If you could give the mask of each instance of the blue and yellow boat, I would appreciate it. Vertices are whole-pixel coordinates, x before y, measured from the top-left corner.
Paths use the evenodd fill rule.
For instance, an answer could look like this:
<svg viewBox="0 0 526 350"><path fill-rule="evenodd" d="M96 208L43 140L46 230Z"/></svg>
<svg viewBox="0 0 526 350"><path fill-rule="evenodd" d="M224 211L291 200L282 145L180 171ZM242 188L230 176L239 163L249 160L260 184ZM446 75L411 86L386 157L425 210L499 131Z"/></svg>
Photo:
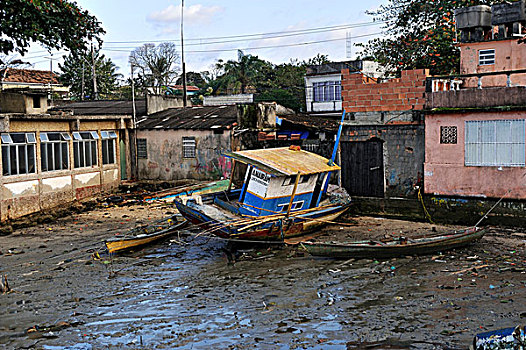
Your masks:
<svg viewBox="0 0 526 350"><path fill-rule="evenodd" d="M324 157L301 149L297 146L230 152L224 155L233 160L232 176L227 190L203 195L182 196L175 199L175 204L182 215L192 222L204 226L208 232L227 239L268 241L281 240L311 232L335 220L350 207L350 198L344 189L329 184L331 173L338 171L340 167Z"/></svg>

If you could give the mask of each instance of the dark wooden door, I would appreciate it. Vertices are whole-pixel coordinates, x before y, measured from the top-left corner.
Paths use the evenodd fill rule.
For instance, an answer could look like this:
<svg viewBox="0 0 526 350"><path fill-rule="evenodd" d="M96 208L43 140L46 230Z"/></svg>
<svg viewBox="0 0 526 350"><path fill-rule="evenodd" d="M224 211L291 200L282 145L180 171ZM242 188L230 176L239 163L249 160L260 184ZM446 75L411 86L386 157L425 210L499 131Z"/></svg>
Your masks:
<svg viewBox="0 0 526 350"><path fill-rule="evenodd" d="M384 177L383 154L383 141L376 139L363 142L341 142L342 183L351 196L361 196L384 197Z"/></svg>

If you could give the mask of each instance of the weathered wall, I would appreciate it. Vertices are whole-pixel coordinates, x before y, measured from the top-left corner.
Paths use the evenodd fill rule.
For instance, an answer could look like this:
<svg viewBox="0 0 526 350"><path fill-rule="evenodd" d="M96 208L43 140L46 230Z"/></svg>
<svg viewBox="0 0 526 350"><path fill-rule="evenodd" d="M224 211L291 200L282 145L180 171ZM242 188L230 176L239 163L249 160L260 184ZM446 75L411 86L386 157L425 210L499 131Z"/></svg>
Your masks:
<svg viewBox="0 0 526 350"><path fill-rule="evenodd" d="M382 199L361 197L353 199L353 204L350 213L361 215L375 215L403 219L425 221L429 221L424 210L424 206L434 223L452 224L470 226L476 224L496 203L496 206L481 223L482 226L488 225L522 227L526 227L526 201L504 200L497 204L497 199L482 199L454 198L442 196L423 195L423 203L417 199L393 198Z"/></svg>
<svg viewBox="0 0 526 350"><path fill-rule="evenodd" d="M174 96L164 96L147 94L146 100L147 112L148 115L151 114L168 109L169 108L174 108L183 107L183 98Z"/></svg>
<svg viewBox="0 0 526 350"><path fill-rule="evenodd" d="M377 83L361 74L354 73L350 73L348 69L342 70L342 92L343 108L348 112L371 112L394 111L421 110L424 105L425 80L429 74L429 70L418 70L402 71L401 78L395 79L391 79L385 82Z"/></svg>
<svg viewBox="0 0 526 350"><path fill-rule="evenodd" d="M213 180L229 176L231 165L230 160L220 155L222 151L231 151L230 136L230 131L226 131L220 134L216 134L211 130L160 130L137 130L137 137L147 140L148 159L138 159L138 175L140 180L177 180L184 179ZM196 158L183 158L183 148L182 137L193 136L196 140Z"/></svg>
<svg viewBox="0 0 526 350"><path fill-rule="evenodd" d="M384 141L383 152L385 187L385 197L415 197L419 186L422 186L423 176L424 150L424 126L417 122L416 123L377 125L347 125L343 127L341 142L366 141L373 138L377 138ZM342 177L349 176L353 176L353 174L342 173Z"/></svg>
<svg viewBox="0 0 526 350"><path fill-rule="evenodd" d="M26 95L18 93L10 93L5 91L0 93L0 113L23 113L32 114L45 113L47 110L47 100L46 96L35 95L40 101L40 108L33 108L33 95Z"/></svg>
<svg viewBox="0 0 526 350"><path fill-rule="evenodd" d="M497 40L469 43L463 43L459 44L461 52L460 74L468 74L494 72L509 70L513 70L526 69L526 54L523 44L519 43L517 38L502 40ZM483 77L482 83L484 87L497 86L506 86L507 79L506 75L499 75L497 76L491 76ZM489 65L479 65L479 50L495 49L495 64ZM517 85L526 86L526 74L515 74L511 76L512 86ZM463 87L477 87L478 82L478 78L470 78L464 80Z"/></svg>
<svg viewBox="0 0 526 350"><path fill-rule="evenodd" d="M426 116L425 142L426 154L426 160L424 165L425 185L425 192L437 195L488 197L499 198L507 193L508 198L526 199L526 169L522 167L470 166L464 166L465 138L465 121L512 119L526 119L526 111L518 111L516 112L501 112L497 113L485 112L433 114ZM457 126L457 144L440 144L440 126Z"/></svg>
<svg viewBox="0 0 526 350"><path fill-rule="evenodd" d="M3 132L35 132L38 143L35 148L36 154L36 173L25 175L0 176L0 220L5 221L43 210L66 205L76 200L81 200L114 190L120 183L120 139L115 139L115 164L102 165L102 141L98 141L98 166L82 168L73 168L73 143L69 142L69 156L70 170L41 172L41 151L39 141L39 132L70 132L78 130L100 131L105 130L119 130L122 126L120 121L99 119L93 120L79 120L75 121L54 119L48 116L43 119L30 120L26 119L15 120L11 119L6 121ZM2 165L0 160L0 170Z"/></svg>
<svg viewBox="0 0 526 350"><path fill-rule="evenodd" d="M494 88L473 89L445 91L426 93L426 107L431 109L436 108L481 108L501 106L524 106L526 99L526 87L492 87Z"/></svg>

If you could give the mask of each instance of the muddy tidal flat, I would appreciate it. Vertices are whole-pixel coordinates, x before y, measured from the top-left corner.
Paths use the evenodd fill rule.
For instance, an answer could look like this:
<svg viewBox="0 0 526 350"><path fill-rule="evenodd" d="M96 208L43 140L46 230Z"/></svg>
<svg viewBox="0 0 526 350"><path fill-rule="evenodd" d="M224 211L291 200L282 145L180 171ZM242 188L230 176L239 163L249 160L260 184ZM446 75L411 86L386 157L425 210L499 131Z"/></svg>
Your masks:
<svg viewBox="0 0 526 350"><path fill-rule="evenodd" d="M11 292L0 295L0 348L11 349L85 350L106 349L462 349L468 348L475 333L526 324L526 234L524 230L489 227L488 232L481 240L466 248L419 257L410 256L385 260L366 259L346 261L311 257L299 247L267 246L240 246L232 258L224 241L196 235L176 235L171 239L125 255L110 257L103 253L101 241L136 225L148 223L174 212L172 207L159 204L103 207L57 220L51 223L18 230L9 235L0 237L0 275L6 276ZM325 229L328 236L343 233L354 239L365 239L399 234L408 235L449 229L429 224L365 217L351 217L346 220L354 226L333 225Z"/></svg>

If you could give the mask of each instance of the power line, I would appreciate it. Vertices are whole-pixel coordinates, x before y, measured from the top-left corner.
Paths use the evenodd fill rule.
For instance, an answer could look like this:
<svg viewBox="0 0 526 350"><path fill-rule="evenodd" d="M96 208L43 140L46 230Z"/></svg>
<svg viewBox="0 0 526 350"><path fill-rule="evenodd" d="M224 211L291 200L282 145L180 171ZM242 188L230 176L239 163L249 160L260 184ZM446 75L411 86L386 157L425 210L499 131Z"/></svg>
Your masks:
<svg viewBox="0 0 526 350"><path fill-rule="evenodd" d="M185 39L185 41L203 41L212 40L245 38L246 39L254 37L265 36L264 38L260 38L261 40L265 39L307 34L347 29L360 27L373 26L385 23L381 21L374 21L372 22L366 22L333 26L320 27L301 30L296 30L272 32L252 34L236 35L229 36L211 37L195 38ZM168 40L150 40L128 41L108 41L104 43L111 44L146 43L173 41L170 39ZM203 43L197 43L193 44L187 44L187 46L194 45L203 45ZM244 40L232 40L232 42L241 41L246 41ZM223 41L219 42L210 42L213 43L223 43ZM224 42L230 42L229 40Z"/></svg>
<svg viewBox="0 0 526 350"><path fill-rule="evenodd" d="M225 52L236 51L241 50L245 51L246 50L257 50L262 49L277 48L288 47L309 45L321 43L332 42L344 40L348 38L337 38L335 39L328 39L315 41L290 44L272 45L268 46L252 47L239 48L223 49L198 50L192 50L184 52L191 53L202 53ZM129 52L129 50L102 48L101 50L105 51L118 52ZM358 38L378 35L382 32L375 33L367 34L356 36L353 38Z"/></svg>

